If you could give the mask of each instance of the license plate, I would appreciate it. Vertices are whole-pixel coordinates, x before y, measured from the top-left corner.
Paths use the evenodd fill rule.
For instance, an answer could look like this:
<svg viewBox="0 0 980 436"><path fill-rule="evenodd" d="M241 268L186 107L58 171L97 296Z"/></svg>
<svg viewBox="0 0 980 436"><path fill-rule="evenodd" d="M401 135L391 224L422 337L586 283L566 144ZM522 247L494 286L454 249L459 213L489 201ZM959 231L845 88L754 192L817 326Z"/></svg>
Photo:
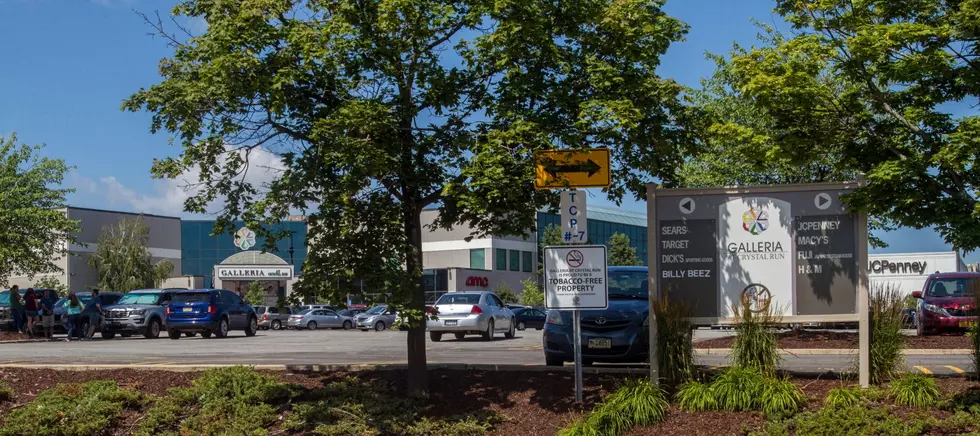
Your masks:
<svg viewBox="0 0 980 436"><path fill-rule="evenodd" d="M446 320L445 322L445 326L457 326L457 320Z"/></svg>
<svg viewBox="0 0 980 436"><path fill-rule="evenodd" d="M975 321L960 321L959 323L959 327L964 328L972 327L975 325Z"/></svg>
<svg viewBox="0 0 980 436"><path fill-rule="evenodd" d="M183 312L192 312L193 310L192 308L186 307L184 309L183 307Z"/></svg>
<svg viewBox="0 0 980 436"><path fill-rule="evenodd" d="M588 344L588 348L605 349L610 349L612 344L610 338L598 338L594 339L589 339Z"/></svg>
<svg viewBox="0 0 980 436"><path fill-rule="evenodd" d="M110 325L113 326L122 326L122 323L118 322L111 322Z"/></svg>

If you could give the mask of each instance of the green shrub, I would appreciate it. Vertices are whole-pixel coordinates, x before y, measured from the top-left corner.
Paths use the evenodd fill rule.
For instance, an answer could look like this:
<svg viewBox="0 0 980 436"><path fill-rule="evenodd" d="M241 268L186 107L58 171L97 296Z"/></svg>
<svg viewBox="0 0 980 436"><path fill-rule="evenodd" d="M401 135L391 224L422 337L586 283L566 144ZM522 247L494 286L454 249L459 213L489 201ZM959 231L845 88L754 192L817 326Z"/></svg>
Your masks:
<svg viewBox="0 0 980 436"><path fill-rule="evenodd" d="M902 361L902 350L904 346L904 336L900 333L903 326L902 320L903 298L898 287L890 284L876 284L871 288L870 299L870 339L869 366L871 382L875 384L880 384L894 376L896 369Z"/></svg>
<svg viewBox="0 0 980 436"><path fill-rule="evenodd" d="M924 407L934 405L939 400L941 395L936 385L935 380L924 375L916 374L906 374L901 377L891 382L889 386L888 394L894 400L896 404L913 407Z"/></svg>
<svg viewBox="0 0 980 436"><path fill-rule="evenodd" d="M680 385L675 395L675 399L680 407L685 410L693 412L699 412L715 410L719 407L716 400L715 395L709 384L692 380Z"/></svg>
<svg viewBox="0 0 980 436"><path fill-rule="evenodd" d="M693 347L691 332L692 327L690 323L691 310L681 302L670 301L669 297L665 296L654 300L653 307L657 328L659 367L661 382L668 386L677 386L689 379L695 371Z"/></svg>
<svg viewBox="0 0 980 436"><path fill-rule="evenodd" d="M945 408L954 411L968 411L980 415L980 388L974 387L970 387L965 392L959 393L950 398Z"/></svg>
<svg viewBox="0 0 980 436"><path fill-rule="evenodd" d="M776 314L776 309L768 305L761 308L757 308L755 313L749 301L745 300L734 306L733 310L736 319L735 330L736 334L732 344L732 357L734 365L746 368L753 368L764 374L769 375L774 374L780 359L775 329L779 320Z"/></svg>
<svg viewBox="0 0 980 436"><path fill-rule="evenodd" d="M895 436L910 436L923 434L928 428L927 423L923 420L912 419L907 421L891 414L885 409L876 407L870 408L860 407L838 408L826 407L815 412L805 412L798 414L789 420L778 423L767 429L769 434L791 434L815 436L865 435L870 436L884 435Z"/></svg>
<svg viewBox="0 0 980 436"><path fill-rule="evenodd" d="M718 405L721 409L729 411L748 411L754 409L758 404L765 380L764 376L757 370L753 368L736 367L729 368L717 376L712 383L711 387Z"/></svg>
<svg viewBox="0 0 980 436"><path fill-rule="evenodd" d="M454 436L480 436L489 432L492 428L494 423L497 419L495 415L488 415L484 414L483 416L473 415L454 417L442 420L438 420L425 417L407 428L404 434L408 436L427 436L431 435ZM332 435L338 434L336 433L329 433ZM363 432L358 434L363 435Z"/></svg>
<svg viewBox="0 0 980 436"><path fill-rule="evenodd" d="M830 390L824 402L825 407L834 408L845 408L857 406L860 402L861 394L853 388L839 387Z"/></svg>
<svg viewBox="0 0 980 436"><path fill-rule="evenodd" d="M784 378L768 378L763 383L762 391L759 398L760 408L768 415L777 416L784 415L791 415L799 411L805 403L806 397L800 389L788 379Z"/></svg>
<svg viewBox="0 0 980 436"><path fill-rule="evenodd" d="M42 392L30 403L11 412L0 429L0 435L8 436L35 434L42 434L55 436L94 435L106 433L114 421L127 409L138 409L143 398L139 392L118 387L114 381L94 381L81 384L59 384L55 387Z"/></svg>
<svg viewBox="0 0 980 436"><path fill-rule="evenodd" d="M556 436L604 436L605 434L595 427L589 422L588 417L584 417L575 421L557 432Z"/></svg>
<svg viewBox="0 0 980 436"><path fill-rule="evenodd" d="M14 397L14 393L12 389L8 386L2 382L0 382L0 402L11 401Z"/></svg>
<svg viewBox="0 0 980 436"><path fill-rule="evenodd" d="M557 433L562 436L615 436L626 434L633 426L647 426L662 421L666 416L668 404L665 395L662 390L643 380L627 380L617 391L603 399L592 411L588 416L573 423Z"/></svg>

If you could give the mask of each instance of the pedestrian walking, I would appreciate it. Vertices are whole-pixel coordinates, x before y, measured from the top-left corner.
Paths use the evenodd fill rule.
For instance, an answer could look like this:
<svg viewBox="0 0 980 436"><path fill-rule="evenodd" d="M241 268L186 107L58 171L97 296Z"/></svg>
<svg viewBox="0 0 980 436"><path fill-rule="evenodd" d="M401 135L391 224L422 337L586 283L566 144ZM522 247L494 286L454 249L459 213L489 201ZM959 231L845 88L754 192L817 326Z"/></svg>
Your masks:
<svg viewBox="0 0 980 436"><path fill-rule="evenodd" d="M98 289L93 289L91 292L92 298L88 305L87 304L82 315L88 317L88 330L85 336L88 339L92 339L97 328L101 325L102 317L102 307Z"/></svg>
<svg viewBox="0 0 980 436"><path fill-rule="evenodd" d="M45 289L42 294L43 296L40 301L40 311L42 323L42 327L45 332L45 337L50 339L53 338L53 332L54 316L53 311L57 302L57 298L54 291Z"/></svg>
<svg viewBox="0 0 980 436"><path fill-rule="evenodd" d="M19 287L15 285L11 287L10 294L10 307L14 330L20 333L24 333L24 328L23 324L25 315L24 312L24 303L19 291Z"/></svg>
<svg viewBox="0 0 980 436"><path fill-rule="evenodd" d="M24 296L24 306L27 324L26 325L26 332L28 336L33 337L34 335L34 325L39 321L38 300L35 290L29 287Z"/></svg>
<svg viewBox="0 0 980 436"><path fill-rule="evenodd" d="M73 292L68 294L68 299L65 305L66 309L67 321L66 327L68 335L67 336L66 341L71 341L74 332L77 334L79 340L82 340L81 323L81 315L83 308L82 304L75 293Z"/></svg>

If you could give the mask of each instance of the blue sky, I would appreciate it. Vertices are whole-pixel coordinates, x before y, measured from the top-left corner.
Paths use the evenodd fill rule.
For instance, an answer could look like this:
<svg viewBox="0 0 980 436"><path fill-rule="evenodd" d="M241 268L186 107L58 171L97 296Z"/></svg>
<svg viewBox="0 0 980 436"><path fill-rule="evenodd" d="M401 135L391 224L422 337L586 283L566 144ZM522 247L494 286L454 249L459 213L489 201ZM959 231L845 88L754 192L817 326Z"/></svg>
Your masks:
<svg viewBox="0 0 980 436"><path fill-rule="evenodd" d="M45 154L64 159L76 168L66 183L77 190L69 200L73 205L179 216L184 197L183 182L151 180L148 171L153 158L178 154L179 150L168 143L168 134L149 134L149 114L122 112L119 105L133 92L158 82L157 63L172 52L161 38L148 35L150 29L133 10L152 15L156 10L165 16L176 2L171 0L0 0L0 41L5 41L0 74L0 136L16 132L23 143L46 143ZM706 52L726 53L734 41L751 46L758 32L751 19L771 24L781 24L780 18L772 13L772 0L668 0L667 12L692 26L686 40L671 46L658 73L694 87L702 77L709 75L714 67L704 56ZM951 249L932 231L902 230L886 235L887 252L944 251ZM201 20L183 23L193 32L203 32L207 26ZM609 206L599 191L590 197L590 205ZM643 203L628 201L621 206L629 210L646 211ZM976 262L978 256L972 253L967 259Z"/></svg>

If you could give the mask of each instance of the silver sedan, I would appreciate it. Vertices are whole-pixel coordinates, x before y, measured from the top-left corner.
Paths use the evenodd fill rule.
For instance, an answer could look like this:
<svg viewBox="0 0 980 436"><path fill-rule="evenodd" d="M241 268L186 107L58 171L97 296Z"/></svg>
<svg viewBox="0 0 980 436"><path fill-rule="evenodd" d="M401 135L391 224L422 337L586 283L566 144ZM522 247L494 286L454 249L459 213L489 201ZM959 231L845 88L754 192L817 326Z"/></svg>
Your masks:
<svg viewBox="0 0 980 436"><path fill-rule="evenodd" d="M343 316L332 310L324 309L309 309L296 314L290 315L287 324L288 327L300 329L302 328L314 330L320 327L331 328L342 328L346 330L353 328L353 319L348 316Z"/></svg>
<svg viewBox="0 0 980 436"><path fill-rule="evenodd" d="M485 340L492 340L496 332L503 332L505 337L510 339L515 337L516 323L516 317L511 310L506 307L498 296L491 292L453 292L442 295L431 310L432 317L426 322L431 341L438 342L445 333L452 333L457 340L462 339L467 335L479 335Z"/></svg>

